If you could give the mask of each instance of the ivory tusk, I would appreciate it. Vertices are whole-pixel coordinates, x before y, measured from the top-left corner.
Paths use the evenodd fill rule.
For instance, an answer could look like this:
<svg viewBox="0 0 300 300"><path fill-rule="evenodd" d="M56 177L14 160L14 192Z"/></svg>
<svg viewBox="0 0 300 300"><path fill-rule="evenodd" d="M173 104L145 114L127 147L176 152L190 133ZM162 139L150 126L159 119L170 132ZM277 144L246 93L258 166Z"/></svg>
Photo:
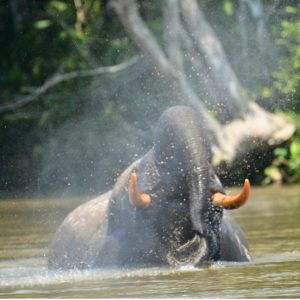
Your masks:
<svg viewBox="0 0 300 300"><path fill-rule="evenodd" d="M218 192L218 193L213 194L211 198L213 204L217 206L222 207L226 209L234 209L238 208L244 204L247 200L249 196L250 190L250 182L247 178L245 180L242 192L238 195L232 196L228 196Z"/></svg>
<svg viewBox="0 0 300 300"><path fill-rule="evenodd" d="M141 208L146 208L150 205L151 201L151 198L149 194L144 193L140 193L138 188L137 179L137 175L135 171L133 171L130 176L128 194L129 192L129 201L134 207Z"/></svg>

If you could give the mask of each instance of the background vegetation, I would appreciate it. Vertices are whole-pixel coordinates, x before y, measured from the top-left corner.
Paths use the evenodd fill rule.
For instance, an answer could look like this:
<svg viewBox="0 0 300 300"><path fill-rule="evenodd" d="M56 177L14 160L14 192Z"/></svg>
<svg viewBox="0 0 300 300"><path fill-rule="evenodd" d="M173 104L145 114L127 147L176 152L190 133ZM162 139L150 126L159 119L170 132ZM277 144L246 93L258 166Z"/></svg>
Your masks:
<svg viewBox="0 0 300 300"><path fill-rule="evenodd" d="M68 1L45 0L41 1L15 0L5 0L0 2L0 114L0 197L27 195L65 195L96 194L110 188L118 174L134 159L144 153L150 145L155 122L164 108L173 104L172 97L161 90L159 80L154 82L145 63L136 63L132 58L136 57L137 50L130 41L115 14L109 2L104 0ZM211 0L199 2L207 18L219 37L233 67L245 88L244 92L270 111L285 114L298 126L298 132L290 142L275 149L268 168L257 171L256 182L267 184L273 182L300 182L300 123L299 119L300 97L300 6L298 1L262 1L264 15L256 15L246 0L237 1L229 0L217 1ZM162 39L163 27L160 1L140 1L141 15L158 39ZM84 75L84 71L118 64L129 63L117 72L105 72L98 76ZM70 74L77 72L39 94L38 87L44 86L60 74ZM258 40L259 24L263 24L263 40Z"/></svg>

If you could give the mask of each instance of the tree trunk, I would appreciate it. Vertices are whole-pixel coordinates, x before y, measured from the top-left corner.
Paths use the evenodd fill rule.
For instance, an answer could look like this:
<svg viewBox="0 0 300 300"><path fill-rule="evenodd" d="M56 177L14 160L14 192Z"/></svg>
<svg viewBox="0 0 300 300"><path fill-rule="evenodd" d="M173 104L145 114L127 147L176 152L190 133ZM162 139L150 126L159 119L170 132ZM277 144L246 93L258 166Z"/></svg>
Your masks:
<svg viewBox="0 0 300 300"><path fill-rule="evenodd" d="M212 28L206 20L204 15L195 0L187 0L183 1L169 0L164 3L165 32L164 36L165 50L160 46L151 32L143 21L139 13L135 0L110 0L121 22L132 40L153 68L155 76L166 82L166 87L179 103L184 103L194 107L198 110L201 118L205 119L212 133L212 148L214 155L213 162L215 166L222 166L222 171L230 172L236 161L242 161L252 152L264 149L265 151L288 140L294 133L295 127L280 116L268 113L255 103L246 98L243 94L243 89L236 75L231 67L230 63L220 42ZM192 88L183 64L184 60L180 44L187 49L190 54L193 52L195 57L189 56L192 67L202 73L199 79L207 78L206 90L211 95L207 99L212 99L221 94L223 99L217 99L220 109L216 112L220 113L217 120L209 116L205 105ZM179 36L183 42L179 44ZM196 55L200 51L202 55ZM221 125L220 121L226 124Z"/></svg>
<svg viewBox="0 0 300 300"><path fill-rule="evenodd" d="M180 44L180 35L179 2L178 0L166 0L164 3L163 10L164 20L165 22L164 41L167 55L169 59L176 67L179 71L183 72L183 61Z"/></svg>
<svg viewBox="0 0 300 300"><path fill-rule="evenodd" d="M207 66L211 71L215 79L215 86L222 91L223 99L219 99L220 106L222 107L223 113L220 119L226 121L242 115L247 109L247 100L242 91L242 87L237 78L236 75L232 69L221 43L220 42L210 24L207 22L203 13L199 7L196 0L188 0L184 1L181 1L181 12L187 31L192 38L194 43L198 50L204 55Z"/></svg>
<svg viewBox="0 0 300 300"><path fill-rule="evenodd" d="M10 0L10 6L13 22L14 30L16 34L21 34L23 29L25 19L28 17L28 5L27 0Z"/></svg>

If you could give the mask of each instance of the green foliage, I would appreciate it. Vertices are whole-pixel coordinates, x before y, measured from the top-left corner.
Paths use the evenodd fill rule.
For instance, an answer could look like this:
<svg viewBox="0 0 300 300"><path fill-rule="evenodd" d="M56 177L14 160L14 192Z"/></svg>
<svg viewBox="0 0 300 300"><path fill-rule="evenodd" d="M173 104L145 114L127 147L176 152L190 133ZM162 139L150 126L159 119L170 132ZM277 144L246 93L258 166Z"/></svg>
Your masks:
<svg viewBox="0 0 300 300"><path fill-rule="evenodd" d="M281 20L279 29L280 35L277 41L280 51L279 69L273 73L274 81L273 86L265 87L262 92L262 97L266 99L273 97L279 97L279 102L286 111L285 115L297 126L297 132L288 145L276 148L273 153L274 159L271 166L265 169L264 173L266 177L264 181L265 185L271 182L289 182L294 183L300 181L300 116L297 112L300 108L300 18L300 9L296 6L287 6L284 8L285 18Z"/></svg>
<svg viewBox="0 0 300 300"><path fill-rule="evenodd" d="M76 70L83 70L103 65L110 65L122 61L131 55L128 39L124 38L125 34L120 28L119 23L105 16L103 8L105 1L96 1L90 0L82 1L85 12L85 18L82 24L82 32L76 26L76 9L73 1L55 1L51 0L39 1L17 1L17 5L25 6L13 13L9 1L5 0L0 3L0 45L0 69L0 104L18 99L33 91L55 73L64 73ZM22 109L10 112L0 116L0 166L0 191L13 190L32 185L40 172L43 156L47 150L46 142L64 123L77 118L89 107L85 96L81 92L88 83L88 79L82 79L69 81L55 88L30 105L26 105ZM113 119L121 116L107 110L103 113L108 124Z"/></svg>
<svg viewBox="0 0 300 300"><path fill-rule="evenodd" d="M275 80L274 85L275 89L280 93L284 95L287 95L293 98L300 98L300 22L299 18L300 14L300 9L298 8L287 6L285 11L291 16L287 19L281 22L281 36L278 40L278 44L282 47L281 48L282 53L280 61L280 70L274 72L274 76ZM299 100L298 103L299 108Z"/></svg>
<svg viewBox="0 0 300 300"><path fill-rule="evenodd" d="M66 11L67 11L68 7L68 6L65 2L61 1L52 1L49 3L49 7L50 7L57 11L58 12L62 13Z"/></svg>
<svg viewBox="0 0 300 300"><path fill-rule="evenodd" d="M273 182L281 183L284 182L295 183L299 182L300 178L300 115L295 113L285 113L289 120L295 124L297 128L296 134L290 142L286 147L278 147L273 150L274 159L271 166L267 167L264 171L266 177L262 183L267 184Z"/></svg>

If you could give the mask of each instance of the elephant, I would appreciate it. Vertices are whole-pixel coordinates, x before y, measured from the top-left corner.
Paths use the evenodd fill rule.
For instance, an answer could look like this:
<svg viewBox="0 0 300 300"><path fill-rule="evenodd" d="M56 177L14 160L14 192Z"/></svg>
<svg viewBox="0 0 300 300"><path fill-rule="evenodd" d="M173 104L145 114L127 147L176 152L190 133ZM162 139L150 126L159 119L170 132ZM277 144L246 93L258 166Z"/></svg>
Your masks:
<svg viewBox="0 0 300 300"><path fill-rule="evenodd" d="M111 190L81 205L68 215L56 232L50 245L48 264L49 269L77 269L107 267L154 266L165 265L175 266L191 264L197 267L219 260L230 261L247 261L251 259L246 239L241 229L231 216L227 210L237 208L245 203L249 196L250 184L246 179L242 192L235 196L227 196L224 189L211 164L212 156L206 125L198 116L195 110L187 106L174 106L165 110L159 119L154 136L153 145L145 155L131 164L119 177Z"/></svg>

